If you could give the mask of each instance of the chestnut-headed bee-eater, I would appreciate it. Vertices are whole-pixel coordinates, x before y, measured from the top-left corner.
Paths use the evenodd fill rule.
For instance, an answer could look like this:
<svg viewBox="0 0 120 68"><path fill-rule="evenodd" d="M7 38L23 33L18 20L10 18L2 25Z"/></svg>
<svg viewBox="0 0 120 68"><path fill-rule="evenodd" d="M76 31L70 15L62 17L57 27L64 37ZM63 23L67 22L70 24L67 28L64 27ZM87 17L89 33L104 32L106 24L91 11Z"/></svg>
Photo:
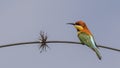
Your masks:
<svg viewBox="0 0 120 68"><path fill-rule="evenodd" d="M94 38L92 34L88 28L87 27L87 26L84 21L80 20L80 21L75 22L75 24L73 23L69 23L67 24L73 25L76 29L78 34L78 38L79 38L81 43L84 45L86 45L94 51L99 59L100 61L102 57L99 51Z"/></svg>

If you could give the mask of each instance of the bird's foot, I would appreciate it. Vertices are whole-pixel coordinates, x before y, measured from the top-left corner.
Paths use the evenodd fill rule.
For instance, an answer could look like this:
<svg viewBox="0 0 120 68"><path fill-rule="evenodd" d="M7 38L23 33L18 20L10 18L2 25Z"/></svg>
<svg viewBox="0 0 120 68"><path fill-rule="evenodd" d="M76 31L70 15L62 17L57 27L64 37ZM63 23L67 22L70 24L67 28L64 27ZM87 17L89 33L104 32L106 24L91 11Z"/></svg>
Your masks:
<svg viewBox="0 0 120 68"><path fill-rule="evenodd" d="M80 44L84 45L86 44L82 43Z"/></svg>

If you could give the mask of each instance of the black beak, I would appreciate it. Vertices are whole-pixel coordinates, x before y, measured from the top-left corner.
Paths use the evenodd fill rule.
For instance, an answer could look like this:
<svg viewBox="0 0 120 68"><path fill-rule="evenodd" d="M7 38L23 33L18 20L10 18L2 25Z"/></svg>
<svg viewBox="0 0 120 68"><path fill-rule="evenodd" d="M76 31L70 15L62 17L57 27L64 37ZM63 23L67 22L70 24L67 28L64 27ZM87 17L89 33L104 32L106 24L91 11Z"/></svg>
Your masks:
<svg viewBox="0 0 120 68"><path fill-rule="evenodd" d="M74 23L73 23L68 23L66 24L75 25Z"/></svg>

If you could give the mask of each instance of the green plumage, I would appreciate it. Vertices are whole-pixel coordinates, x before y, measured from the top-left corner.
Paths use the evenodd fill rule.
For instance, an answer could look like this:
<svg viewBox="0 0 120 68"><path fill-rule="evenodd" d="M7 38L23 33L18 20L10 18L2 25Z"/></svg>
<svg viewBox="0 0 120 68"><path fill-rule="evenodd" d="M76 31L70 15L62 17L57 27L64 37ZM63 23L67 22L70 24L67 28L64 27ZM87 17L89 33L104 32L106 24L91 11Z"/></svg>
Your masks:
<svg viewBox="0 0 120 68"><path fill-rule="evenodd" d="M82 32L78 34L78 38L79 38L81 43L86 45L94 51L100 60L101 60L101 57L100 52L99 52L94 39L93 36L90 35L85 33L86 32Z"/></svg>

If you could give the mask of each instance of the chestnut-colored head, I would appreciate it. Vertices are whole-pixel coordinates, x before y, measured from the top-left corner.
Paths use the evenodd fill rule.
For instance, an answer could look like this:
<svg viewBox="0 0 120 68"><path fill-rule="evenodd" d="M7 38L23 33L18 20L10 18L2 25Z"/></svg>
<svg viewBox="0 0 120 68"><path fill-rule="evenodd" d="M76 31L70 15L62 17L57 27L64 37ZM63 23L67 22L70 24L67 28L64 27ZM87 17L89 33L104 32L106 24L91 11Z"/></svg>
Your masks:
<svg viewBox="0 0 120 68"><path fill-rule="evenodd" d="M74 26L78 32L79 34L82 30L82 32L87 32L85 33L91 34L91 33L87 27L87 26L84 21L80 20L81 21L78 21L74 23L67 23Z"/></svg>
<svg viewBox="0 0 120 68"><path fill-rule="evenodd" d="M79 31L81 31L85 29L88 29L84 21L80 20L81 21L78 21L74 23L67 23L71 25L72 25Z"/></svg>
<svg viewBox="0 0 120 68"><path fill-rule="evenodd" d="M74 27L79 31L81 31L85 29L87 29L87 27L84 21L81 20L76 22L75 23Z"/></svg>

